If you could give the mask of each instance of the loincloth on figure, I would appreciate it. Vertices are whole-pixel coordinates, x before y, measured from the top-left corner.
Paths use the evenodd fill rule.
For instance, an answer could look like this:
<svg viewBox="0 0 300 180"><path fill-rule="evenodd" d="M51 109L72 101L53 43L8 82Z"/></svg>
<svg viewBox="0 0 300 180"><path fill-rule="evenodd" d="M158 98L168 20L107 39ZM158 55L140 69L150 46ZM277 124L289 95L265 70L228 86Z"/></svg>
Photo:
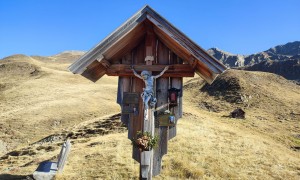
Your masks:
<svg viewBox="0 0 300 180"><path fill-rule="evenodd" d="M142 92L141 96L144 101L147 99L151 100L150 101L150 103L152 106L155 105L156 101L157 101L155 97L154 96L154 92L150 90L145 90L144 88L143 94Z"/></svg>
<svg viewBox="0 0 300 180"><path fill-rule="evenodd" d="M144 100L145 98L151 96L149 97L153 98L154 92L153 91L145 90L144 88L143 94L142 92L141 96Z"/></svg>

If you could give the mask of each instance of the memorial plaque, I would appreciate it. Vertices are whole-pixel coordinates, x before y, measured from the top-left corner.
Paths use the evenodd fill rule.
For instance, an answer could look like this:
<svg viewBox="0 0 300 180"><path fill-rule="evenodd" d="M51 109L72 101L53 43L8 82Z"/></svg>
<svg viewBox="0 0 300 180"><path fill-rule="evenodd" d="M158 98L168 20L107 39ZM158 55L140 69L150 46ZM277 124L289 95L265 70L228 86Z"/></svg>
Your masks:
<svg viewBox="0 0 300 180"><path fill-rule="evenodd" d="M124 92L123 95L123 104L137 104L139 103L139 99L140 95L139 93L134 93Z"/></svg>
<svg viewBox="0 0 300 180"><path fill-rule="evenodd" d="M130 114L134 112L133 108L129 106L123 106L122 109L122 114Z"/></svg>

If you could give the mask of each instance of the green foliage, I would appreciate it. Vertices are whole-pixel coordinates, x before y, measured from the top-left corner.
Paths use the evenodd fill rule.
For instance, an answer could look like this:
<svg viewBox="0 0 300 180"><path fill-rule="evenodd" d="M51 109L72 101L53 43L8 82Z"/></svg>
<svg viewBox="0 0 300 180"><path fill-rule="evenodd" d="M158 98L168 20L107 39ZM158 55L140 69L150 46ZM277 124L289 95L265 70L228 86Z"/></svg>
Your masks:
<svg viewBox="0 0 300 180"><path fill-rule="evenodd" d="M156 136L153 137L150 132L145 132L143 133L140 131L137 132L137 137L132 139L132 144L136 147L140 149L140 151L148 151L150 150L157 145L158 141L158 137Z"/></svg>

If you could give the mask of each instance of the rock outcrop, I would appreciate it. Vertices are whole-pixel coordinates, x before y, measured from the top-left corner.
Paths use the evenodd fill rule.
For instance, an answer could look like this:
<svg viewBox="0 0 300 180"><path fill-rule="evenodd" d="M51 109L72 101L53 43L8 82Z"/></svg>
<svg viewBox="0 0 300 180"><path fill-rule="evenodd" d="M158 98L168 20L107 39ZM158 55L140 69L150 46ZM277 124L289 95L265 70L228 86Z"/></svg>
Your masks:
<svg viewBox="0 0 300 180"><path fill-rule="evenodd" d="M300 41L296 41L294 42L290 42L286 44L276 46L265 51L254 54L248 55L237 55L226 52L221 50L217 48L212 48L208 50L209 54L210 54L227 66L233 68L239 68L244 70L255 71L261 71L274 73L282 76L290 80L300 81Z"/></svg>

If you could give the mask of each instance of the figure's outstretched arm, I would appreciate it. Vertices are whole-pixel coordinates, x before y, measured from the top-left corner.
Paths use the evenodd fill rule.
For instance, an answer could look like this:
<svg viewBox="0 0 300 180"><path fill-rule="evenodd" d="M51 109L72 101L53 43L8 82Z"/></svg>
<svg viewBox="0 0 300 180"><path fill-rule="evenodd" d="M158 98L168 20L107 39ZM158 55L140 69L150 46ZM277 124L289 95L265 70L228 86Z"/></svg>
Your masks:
<svg viewBox="0 0 300 180"><path fill-rule="evenodd" d="M159 74L155 76L152 77L154 78L158 78L164 74L166 70L167 71L169 67L170 66L166 66L163 71Z"/></svg>
<svg viewBox="0 0 300 180"><path fill-rule="evenodd" d="M141 79L144 79L134 70L133 66L131 66L131 70L132 70L135 76Z"/></svg>

